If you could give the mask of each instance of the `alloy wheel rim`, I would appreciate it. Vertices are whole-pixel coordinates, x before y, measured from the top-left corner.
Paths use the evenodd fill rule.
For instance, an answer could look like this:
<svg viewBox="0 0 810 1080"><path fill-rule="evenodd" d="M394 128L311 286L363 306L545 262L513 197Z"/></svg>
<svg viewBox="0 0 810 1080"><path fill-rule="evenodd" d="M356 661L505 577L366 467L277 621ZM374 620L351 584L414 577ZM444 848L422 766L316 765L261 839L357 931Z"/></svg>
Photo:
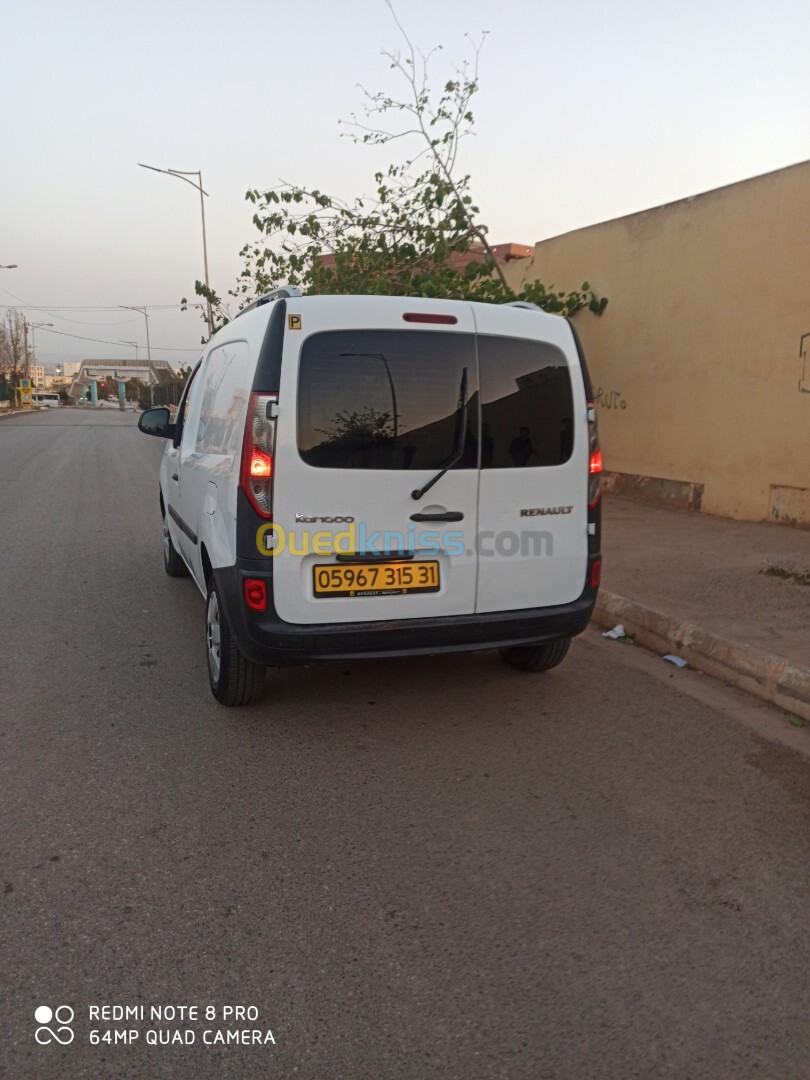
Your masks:
<svg viewBox="0 0 810 1080"><path fill-rule="evenodd" d="M216 683L219 679L221 663L220 645L221 641L221 629L218 603L216 594L212 592L209 598L207 613L207 631L208 661L212 677Z"/></svg>

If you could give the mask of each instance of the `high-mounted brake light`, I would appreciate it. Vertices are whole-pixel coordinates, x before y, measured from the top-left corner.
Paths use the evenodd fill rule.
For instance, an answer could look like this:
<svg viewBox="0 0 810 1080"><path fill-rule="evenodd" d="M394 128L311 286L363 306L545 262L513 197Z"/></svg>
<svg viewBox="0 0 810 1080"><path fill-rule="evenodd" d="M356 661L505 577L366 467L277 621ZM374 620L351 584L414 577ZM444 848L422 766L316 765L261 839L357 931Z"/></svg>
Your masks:
<svg viewBox="0 0 810 1080"><path fill-rule="evenodd" d="M456 324L458 321L456 316L434 313L427 313L410 312L402 314L404 321L438 324Z"/></svg>
<svg viewBox="0 0 810 1080"><path fill-rule="evenodd" d="M588 510L594 510L599 503L602 493L601 476L603 469L603 461L598 432L598 426L596 416L595 403L591 400L587 400L587 410L589 445L588 501Z"/></svg>
<svg viewBox="0 0 810 1080"><path fill-rule="evenodd" d="M275 420L268 416L269 406L277 402L277 395L252 393L249 400L245 428L240 473L240 485L253 507L262 517L272 518L272 494L273 460L275 437Z"/></svg>

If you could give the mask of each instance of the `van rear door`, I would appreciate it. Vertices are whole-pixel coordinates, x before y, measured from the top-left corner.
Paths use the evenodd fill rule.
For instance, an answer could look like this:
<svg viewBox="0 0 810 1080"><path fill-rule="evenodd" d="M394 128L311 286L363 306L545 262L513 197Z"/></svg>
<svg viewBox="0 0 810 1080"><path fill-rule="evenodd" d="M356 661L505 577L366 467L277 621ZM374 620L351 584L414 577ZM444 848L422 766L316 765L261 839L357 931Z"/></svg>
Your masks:
<svg viewBox="0 0 810 1080"><path fill-rule="evenodd" d="M414 299L363 297L302 297L288 300L280 382L273 492L276 553L273 558L273 588L276 610L284 621L301 624L402 619L474 613L476 585L475 531L477 506L478 387L473 317L469 304ZM413 497L446 467L447 471L420 498Z"/></svg>
<svg viewBox="0 0 810 1080"><path fill-rule="evenodd" d="M537 311L477 304L473 306L477 329L481 406L481 463L478 522L479 563L476 611L486 612L565 604L578 598L584 588L587 571L587 507L588 441L584 384L572 332L566 320Z"/></svg>

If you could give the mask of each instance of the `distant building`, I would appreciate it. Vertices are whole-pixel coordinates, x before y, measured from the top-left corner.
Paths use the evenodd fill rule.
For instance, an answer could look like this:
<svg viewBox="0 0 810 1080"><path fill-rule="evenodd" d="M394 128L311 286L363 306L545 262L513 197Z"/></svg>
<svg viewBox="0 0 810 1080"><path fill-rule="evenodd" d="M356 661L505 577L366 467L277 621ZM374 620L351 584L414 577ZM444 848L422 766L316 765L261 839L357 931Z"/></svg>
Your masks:
<svg viewBox="0 0 810 1080"><path fill-rule="evenodd" d="M505 243L501 244L490 245L493 256L498 264L510 263L514 260L526 258L534 254L534 247L515 243ZM451 253L450 264L457 270L464 270L470 263L483 260L485 253L484 245L474 242L466 253ZM327 269L333 268L335 264L335 256L331 254L324 254L317 257L318 261Z"/></svg>
<svg viewBox="0 0 810 1080"><path fill-rule="evenodd" d="M82 397L82 389L86 392L92 380L103 381L108 379L129 381L135 379L139 380L151 386L159 385L172 380L175 375L175 369L166 361L162 360L126 362L100 359L101 360L83 360L71 377L68 396L78 399Z"/></svg>

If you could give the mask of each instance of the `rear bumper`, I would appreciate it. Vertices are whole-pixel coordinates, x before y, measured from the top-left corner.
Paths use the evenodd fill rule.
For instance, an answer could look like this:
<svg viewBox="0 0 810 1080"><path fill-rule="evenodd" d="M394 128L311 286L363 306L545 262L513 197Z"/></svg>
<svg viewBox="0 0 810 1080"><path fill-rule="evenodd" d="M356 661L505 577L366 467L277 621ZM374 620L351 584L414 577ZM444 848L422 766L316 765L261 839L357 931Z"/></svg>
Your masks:
<svg viewBox="0 0 810 1080"><path fill-rule="evenodd" d="M272 575L258 573L249 562L240 560L235 566L213 570L228 621L243 653L251 661L269 666L285 666L321 661L470 651L541 642L579 634L588 626L599 588L587 586L577 600L565 605L470 615L355 623L293 624L282 621L274 609L272 599ZM261 612L249 610L243 599L243 579L267 576L269 610ZM592 557L589 561L587 581L591 580Z"/></svg>

